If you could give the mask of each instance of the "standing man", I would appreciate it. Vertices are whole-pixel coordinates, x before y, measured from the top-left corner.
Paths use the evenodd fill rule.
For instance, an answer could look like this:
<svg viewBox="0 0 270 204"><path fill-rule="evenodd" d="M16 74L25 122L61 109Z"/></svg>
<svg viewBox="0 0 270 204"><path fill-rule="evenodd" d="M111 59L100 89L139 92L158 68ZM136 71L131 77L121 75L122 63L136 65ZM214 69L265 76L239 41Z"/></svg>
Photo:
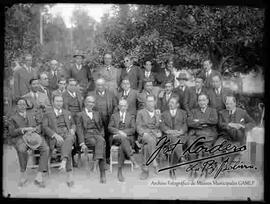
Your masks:
<svg viewBox="0 0 270 204"><path fill-rule="evenodd" d="M107 53L107 54L104 55L104 65L100 66L97 71L97 76L94 78L104 78L106 82L106 89L115 94L115 96L117 96L118 90L118 85L120 84L120 80L121 70L116 68L112 65L112 55Z"/></svg>
<svg viewBox="0 0 270 204"><path fill-rule="evenodd" d="M177 95L178 95L179 99L180 108L183 109L184 109L184 97L186 93L188 90L188 88L186 84L188 79L185 73L180 73L178 77L177 76L178 83L179 81L179 86L176 88L175 88L173 92Z"/></svg>
<svg viewBox="0 0 270 204"><path fill-rule="evenodd" d="M143 81L149 80L153 81L154 86L156 83L156 73L153 73L152 70L152 62L150 60L146 60L148 61L145 61L144 68L145 69L143 73Z"/></svg>
<svg viewBox="0 0 270 204"><path fill-rule="evenodd" d="M177 143L180 138L182 144L178 145L174 150L170 156L170 165L174 165L178 163L180 160L182 163L183 159L181 158L183 151L183 144L185 144L187 140L187 129L188 131L187 122L187 115L185 111L179 108L178 96L174 96L173 97L169 99L169 110L166 110L161 116L161 129L163 133L167 135L167 136L170 141L168 145L172 145ZM173 180L174 179L176 178L175 174L175 170L170 170L170 176Z"/></svg>
<svg viewBox="0 0 270 204"><path fill-rule="evenodd" d="M50 65L50 69L48 73L49 87L49 89L52 91L56 91L54 90L58 89L58 81L60 77L65 77L65 76L64 72L60 70L59 63L55 60L51 60Z"/></svg>
<svg viewBox="0 0 270 204"><path fill-rule="evenodd" d="M63 99L64 101L63 108L71 112L73 118L76 123L77 120L77 114L82 111L83 102L83 98L80 93L77 89L77 82L75 79L71 78L69 79L68 80L67 91L63 93ZM78 165L74 158L75 155L79 150L78 136L76 134L75 136L75 145L72 151L72 157L73 167L77 167Z"/></svg>
<svg viewBox="0 0 270 204"><path fill-rule="evenodd" d="M212 69L213 67L213 62L212 64L211 60L207 59L203 61L203 69L201 73L200 74L200 78L201 76L204 80L204 85L206 89L208 89L212 88L212 80L213 76L218 75L221 79L221 75L220 72Z"/></svg>
<svg viewBox="0 0 270 204"><path fill-rule="evenodd" d="M126 68L122 69L120 78L121 82L123 79L127 77L128 78L130 82L131 88L139 91L139 93L142 89L143 77L142 70L138 67L133 65L133 63L130 56L126 56L124 59L124 63L125 67Z"/></svg>
<svg viewBox="0 0 270 204"><path fill-rule="evenodd" d="M94 96L96 100L95 108L101 115L101 117L103 124L105 136L106 146L106 161L108 165L110 162L110 151L112 139L110 136L108 129L110 118L113 113L114 112L117 105L117 100L113 93L109 92L105 87L105 80L102 78L100 78L95 81L96 90L88 93L88 95Z"/></svg>
<svg viewBox="0 0 270 204"><path fill-rule="evenodd" d="M138 139L143 145L142 149L143 153L143 158L142 171L140 177L140 179L144 180L148 178L149 174L149 169L146 163L149 158L154 151L156 146L157 139L161 137L163 135L162 134L159 128L160 128L160 120L161 122L160 114L157 113L155 109L156 103L156 99L154 95L148 95L146 98L146 105L143 109L138 111L136 121L136 129L139 135L139 139ZM153 165L157 172L157 167L158 165L156 159L153 160Z"/></svg>
<svg viewBox="0 0 270 204"><path fill-rule="evenodd" d="M191 113L191 110L199 107L198 100L198 96L202 93L208 93L204 86L203 85L203 79L199 76L198 75L195 79L195 85L194 87L190 87L185 93L183 101L183 109L187 111L188 115Z"/></svg>
<svg viewBox="0 0 270 204"><path fill-rule="evenodd" d="M94 146L94 161L98 160L98 162L100 170L100 182L102 183L106 183L105 168L105 164L106 154L105 156L106 143L104 137L104 130L101 118L99 113L98 112L93 110L93 109L95 105L95 98L91 95L86 97L85 102L85 109L81 112L78 114L77 125L77 131L79 139L79 143L82 151L86 153L87 155L88 148L90 148Z"/></svg>
<svg viewBox="0 0 270 204"><path fill-rule="evenodd" d="M47 95L50 100L51 100L51 90L49 88L49 81L48 74L45 72L41 73L40 73L39 77L40 87L39 91Z"/></svg>
<svg viewBox="0 0 270 204"><path fill-rule="evenodd" d="M71 155L72 147L74 143L75 139L75 133L76 127L73 119L71 113L63 108L63 97L58 95L57 95L52 98L53 104L53 109L45 113L42 124L43 130L49 141L48 142L50 149L50 153L56 148L61 148L61 161L62 159L61 166L58 168L61 170L66 170L67 176L66 182L69 187L72 187L74 184L72 172L72 164Z"/></svg>
<svg viewBox="0 0 270 204"><path fill-rule="evenodd" d="M226 96L232 96L233 94L233 93L230 89L222 87L222 81L220 76L218 75L214 75L212 78L212 80L213 88L209 89L208 93L210 102L209 105L211 107L217 109L217 111L218 111L222 110L226 108L225 105L225 100Z"/></svg>
<svg viewBox="0 0 270 204"><path fill-rule="evenodd" d="M26 99L18 99L17 104L17 109L14 115L10 117L9 129L9 133L13 144L17 152L18 157L20 166L20 175L19 186L23 186L27 181L27 176L26 171L28 159L28 154L27 149L38 149L40 153L40 156L38 173L35 179L35 184L41 187L45 187L45 183L44 178L45 174L48 170L48 162L49 148L44 138L40 136L41 128L35 116L26 110Z"/></svg>
<svg viewBox="0 0 270 204"><path fill-rule="evenodd" d="M37 77L37 75L36 71L32 66L32 55L30 54L26 54L24 57L24 61L20 69L17 69L14 73L14 95L15 100L19 98L24 95L30 91L29 80L32 78Z"/></svg>
<svg viewBox="0 0 270 204"><path fill-rule="evenodd" d="M70 66L67 71L67 78L74 78L79 84L79 89L83 97L84 97L88 90L90 89L92 90L94 84L91 72L88 66L87 66L83 64L83 60L85 57L82 53L78 51L77 53L72 56L75 58L75 63Z"/></svg>
<svg viewBox="0 0 270 204"><path fill-rule="evenodd" d="M127 100L123 99L120 99L118 107L119 108L119 112L115 112L111 117L108 129L109 129L109 131L113 136L113 143L118 144L116 145L120 147L119 151L118 160L118 179L120 182L124 182L124 178L122 174L122 168L124 164L125 159L130 159L136 168L138 167L134 157L133 158L133 153L132 146L134 149L135 137L135 117L128 112L127 113L128 105Z"/></svg>
<svg viewBox="0 0 270 204"><path fill-rule="evenodd" d="M162 88L166 87L165 86L165 82L168 81L172 80L174 84L174 77L173 73L169 69L166 64L165 62L161 64L161 69L160 71L156 76L157 85L161 87Z"/></svg>
<svg viewBox="0 0 270 204"><path fill-rule="evenodd" d="M162 113L167 110L169 110L169 103L170 99L174 96L176 96L177 95L173 93L173 80L169 80L164 83L165 85L165 91L160 92L158 99L157 106L158 108L161 112Z"/></svg>

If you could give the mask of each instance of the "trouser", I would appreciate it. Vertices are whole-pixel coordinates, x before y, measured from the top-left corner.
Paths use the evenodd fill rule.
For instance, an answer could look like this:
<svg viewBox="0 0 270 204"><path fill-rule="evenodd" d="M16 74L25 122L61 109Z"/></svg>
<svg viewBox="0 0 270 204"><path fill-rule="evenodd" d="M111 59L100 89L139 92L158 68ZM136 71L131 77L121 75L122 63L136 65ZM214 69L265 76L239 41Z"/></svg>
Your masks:
<svg viewBox="0 0 270 204"><path fill-rule="evenodd" d="M131 149L131 144L133 139L131 138L134 136L129 136L125 137L121 135L116 135L113 137L113 141L118 147L119 145L118 158L118 166L121 167L125 164L124 163L125 159L130 159L130 158L133 154L132 147Z"/></svg>
<svg viewBox="0 0 270 204"><path fill-rule="evenodd" d="M19 137L16 142L14 146L17 152L18 157L19 161L20 169L21 172L25 172L27 167L28 157L28 155L27 150L30 149L25 143L22 138L23 137ZM39 166L38 171L41 172L47 172L48 168L48 164L49 148L45 140L42 137L42 142L38 149L40 153Z"/></svg>
<svg viewBox="0 0 270 204"><path fill-rule="evenodd" d="M106 143L104 138L100 135L86 135L85 140L85 145L89 148L93 147L94 145L94 158L95 160L100 159L104 159L106 155L105 156Z"/></svg>
<svg viewBox="0 0 270 204"><path fill-rule="evenodd" d="M61 159L63 160L65 158L67 159L66 166L66 171L72 171L72 164L71 157L72 147L74 143L76 137L69 134L64 134L66 135L60 135L62 136L64 140L62 144L60 145L58 145L55 138L51 139L50 142L50 148L51 152L54 148L60 148L61 154Z"/></svg>
<svg viewBox="0 0 270 204"><path fill-rule="evenodd" d="M177 164L181 157L183 153L183 146L182 144L178 144L173 151L170 156L170 162L171 166L173 164ZM167 135L167 136L170 141L170 142L167 144L171 146L176 143L177 143L180 138L181 140L182 141L180 142L185 143L185 138L186 140L185 136L179 136Z"/></svg>
<svg viewBox="0 0 270 204"><path fill-rule="evenodd" d="M146 164L147 162L147 161L152 154L155 150L157 140L155 135L153 134L145 134L141 137L141 141L143 145L142 150L143 157L142 162L142 164L143 168L147 168Z"/></svg>

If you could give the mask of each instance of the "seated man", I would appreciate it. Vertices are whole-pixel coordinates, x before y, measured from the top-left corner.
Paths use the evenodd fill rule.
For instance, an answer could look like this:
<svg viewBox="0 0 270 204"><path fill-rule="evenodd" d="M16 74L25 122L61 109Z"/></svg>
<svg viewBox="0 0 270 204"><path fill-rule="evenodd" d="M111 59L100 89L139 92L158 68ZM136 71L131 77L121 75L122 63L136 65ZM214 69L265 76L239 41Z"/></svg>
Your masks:
<svg viewBox="0 0 270 204"><path fill-rule="evenodd" d="M198 100L199 108L198 108L191 110L191 114L189 115L187 120L188 124L188 127L190 127L189 136L188 146L192 146L190 145L195 142L198 138L203 137L206 139L202 139L193 146L193 148L195 148L200 145L202 145L208 148L212 147L217 137L217 133L216 126L218 122L218 117L216 109L215 109L208 107L209 100L206 94L203 93L198 96ZM198 158L198 154L196 155L190 155L192 159L193 157Z"/></svg>
<svg viewBox="0 0 270 204"><path fill-rule="evenodd" d="M118 146L120 146L118 160L118 178L120 182L124 182L124 178L122 174L122 168L124 164L125 158L130 159L136 167L138 166L133 156L133 152L131 146L135 147L134 146L135 138L134 139L135 129L135 120L134 116L127 112L128 106L128 102L124 99L120 99L118 109L119 107L119 112L114 113L111 117L108 129L111 134L113 134L113 140L112 142Z"/></svg>
<svg viewBox="0 0 270 204"><path fill-rule="evenodd" d="M41 187L45 187L44 177L44 173L48 171L48 162L49 148L44 138L40 136L41 140L39 145L34 148L29 147L27 143L24 139L25 139L26 134L35 132L40 134L42 128L37 123L35 116L30 112L26 110L26 100L22 98L17 100L17 110L13 116L11 116L9 124L9 132L12 139L11 140L17 152L18 157L20 166L20 173L21 171L20 177L19 186L23 186L27 181L26 174L26 170L28 159L28 154L27 149L38 149L40 153L39 168L37 176L35 179L35 183Z"/></svg>
<svg viewBox="0 0 270 204"><path fill-rule="evenodd" d="M146 104L145 108L139 111L138 110L136 121L136 129L139 135L138 141L139 139L143 145L142 149L143 151L143 157L142 172L140 178L141 179L143 180L148 178L149 174L149 170L147 165L146 164L148 159L154 151L156 146L157 139L161 137L162 135L160 129L159 131L160 123L160 116L155 109L156 104L156 100L155 96L151 95L147 95L146 98ZM153 161L153 165L157 172L157 162L155 158Z"/></svg>
<svg viewBox="0 0 270 204"><path fill-rule="evenodd" d="M180 159L182 162L183 160L181 157L183 152L183 148L182 148L186 141L187 131L187 115L185 111L179 108L178 96L175 96L169 99L169 110L165 111L161 116L162 121L161 124L161 129L163 133L167 135L167 136L170 141L168 145L172 144L176 144L180 138L182 144L177 145L173 152L172 152L170 160L170 165L174 165L178 163ZM170 177L175 180L175 170L170 170Z"/></svg>
<svg viewBox="0 0 270 204"><path fill-rule="evenodd" d="M226 109L223 110L219 112L219 121L218 126L221 132L220 133L220 137L217 139L216 144L220 144L225 140L229 141L231 144L235 144L237 146L241 146L245 144L246 142L246 135L245 133L250 130L255 126L255 124L254 120L250 117L246 111L240 108L236 107L236 100L234 96L227 96L225 100ZM237 156L239 156L239 154L234 154L231 156L232 160Z"/></svg>
<svg viewBox="0 0 270 204"><path fill-rule="evenodd" d="M165 91L162 91L160 92L157 104L158 109L162 112L160 113L163 113L165 111L169 110L169 103L170 99L174 96L176 96L177 95L172 92L173 90L173 80L169 80L169 81L164 82L165 86Z"/></svg>
<svg viewBox="0 0 270 204"><path fill-rule="evenodd" d="M59 95L53 96L53 109L48 111L44 115L42 123L44 133L48 136L49 142L50 151L54 151L54 148L61 147L61 157L62 161L59 170L66 170L67 174L67 186L72 187L74 183L72 176L72 166L71 155L72 147L74 143L75 139L75 124L73 119L71 113L63 108L63 97Z"/></svg>
<svg viewBox="0 0 270 204"><path fill-rule="evenodd" d="M101 118L99 112L93 110L94 107L96 102L94 96L88 95L90 96L87 96L84 103L85 105L85 109L77 115L77 131L79 142L80 147L83 152L87 153L88 149L89 148L94 147L94 161L98 160L98 162L100 170L100 182L102 183L106 183L105 170L105 151L106 145L104 137L104 129Z"/></svg>

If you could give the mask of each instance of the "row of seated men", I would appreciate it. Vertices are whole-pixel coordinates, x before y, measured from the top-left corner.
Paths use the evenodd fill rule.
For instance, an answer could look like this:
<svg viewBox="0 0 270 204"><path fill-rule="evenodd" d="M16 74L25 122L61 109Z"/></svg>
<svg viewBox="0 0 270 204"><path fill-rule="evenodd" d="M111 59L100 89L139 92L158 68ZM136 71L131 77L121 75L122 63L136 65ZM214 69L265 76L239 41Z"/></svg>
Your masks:
<svg viewBox="0 0 270 204"><path fill-rule="evenodd" d="M68 80L67 90L60 94L54 93L47 107L45 107L45 112L41 112L40 105L35 107L35 85L38 86L38 79L31 79L30 82L32 88L31 97L24 97L17 101L17 112L11 119L9 131L14 140L15 147L18 153L19 160L21 171L21 175L19 184L22 185L27 181L25 174L27 163L27 149L30 147L25 138L28 132L42 132L41 141L38 148L41 154L39 168L39 172L34 182L40 186L45 186L43 173L47 171L49 151L52 151L56 146L61 147L62 159L60 169L66 169L67 173L67 182L68 186L73 186L74 182L72 176L72 147L77 140L78 145L83 152L94 145L94 159L98 160L100 171L100 182L105 184L106 180L105 172L107 159L110 153L110 147L112 142L120 146L118 177L119 181L125 181L122 172L122 167L124 159L130 159L137 166L136 162L133 156L132 147L134 144L134 135L136 131L139 134L137 139L142 145L142 151L143 157L141 179L147 179L149 175L149 171L147 161L155 149L157 140L163 135L167 135L170 139L170 144L176 142L179 138L183 138L182 141L188 145L201 136L205 137L204 144L210 147L217 143L221 142L225 139L240 145L245 143L245 131L253 127L254 123L253 119L248 115L246 111L236 107L236 100L233 96L227 95L223 101L224 108L220 109L211 107L211 92L205 93L201 91L196 99L196 107L192 107L188 110L181 109L181 95L174 94L168 98L167 95L171 81L165 82L166 90L163 96L167 102L168 108L161 111L156 109L162 101L161 92L157 98L153 93L145 94L145 98L141 101L143 92L136 97L142 103L142 107L134 113L134 108L125 95L124 90L118 102L112 94L105 89L105 80L101 78L96 81L96 90L87 94L87 96L79 101L78 97L79 93L74 96L74 92L76 85L76 80L72 79ZM183 145L177 145L171 156L171 164L175 164L182 161ZM71 98L78 98L77 102L70 101L64 96L65 92L69 94ZM129 79L122 80L122 88L125 90L125 83L128 86ZM153 159L153 166L157 169L158 165L157 160ZM148 80L143 87L147 92L147 85L152 86ZM175 170L170 170L170 176L175 178ZM220 81L220 77L213 76L213 81L215 85L215 78ZM27 106L33 106L31 111L26 111ZM84 107L76 104L84 102ZM107 96L111 94L111 98ZM219 93L212 93L218 95ZM46 140L42 137L45 136Z"/></svg>

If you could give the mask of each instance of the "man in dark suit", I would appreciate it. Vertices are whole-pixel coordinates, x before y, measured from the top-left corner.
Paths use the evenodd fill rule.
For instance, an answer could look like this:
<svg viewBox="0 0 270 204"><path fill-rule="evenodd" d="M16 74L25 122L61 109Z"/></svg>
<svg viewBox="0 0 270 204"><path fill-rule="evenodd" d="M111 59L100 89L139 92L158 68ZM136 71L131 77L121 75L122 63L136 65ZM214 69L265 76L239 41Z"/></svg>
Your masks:
<svg viewBox="0 0 270 204"><path fill-rule="evenodd" d="M208 93L204 86L203 85L203 79L201 77L197 76L195 79L195 85L194 87L190 87L185 93L183 103L183 107L185 111L186 109L188 116L191 112L191 110L199 107L198 100L198 95L200 95L202 93Z"/></svg>
<svg viewBox="0 0 270 204"><path fill-rule="evenodd" d="M156 76L156 79L157 85L161 87L162 88L164 88L165 84L165 82L169 80L170 82L170 80L174 81L175 77L172 72L168 69L165 63L164 62L161 66L161 70L159 72Z"/></svg>
<svg viewBox="0 0 270 204"><path fill-rule="evenodd" d="M143 153L143 158L142 171L140 177L140 179L144 180L148 178L149 174L149 170L147 165L146 164L146 163L150 156L154 151L156 146L157 139L161 137L163 135L162 134L159 128L160 128L160 115L155 109L156 103L156 99L154 95L148 95L146 98L146 105L143 109L138 111L136 121L136 129L139 135L138 139L143 145L142 149ZM157 167L158 165L156 159L153 160L153 165L157 172Z"/></svg>
<svg viewBox="0 0 270 204"><path fill-rule="evenodd" d="M221 75L220 72L212 69L213 65L213 62L212 64L211 60L208 59L203 61L203 70L199 73L200 77L204 79L204 85L206 89L208 89L212 88L212 80L213 76L218 75L221 79Z"/></svg>
<svg viewBox="0 0 270 204"><path fill-rule="evenodd" d="M138 102L138 91L131 88L130 87L130 82L128 78L124 78L122 81L121 86L121 90L118 94L118 98L117 96L118 101L122 98L126 99L128 103L128 107L127 111L136 118Z"/></svg>
<svg viewBox="0 0 270 204"><path fill-rule="evenodd" d="M106 145L104 137L104 130L101 118L99 113L98 112L93 110L93 109L95 105L95 98L91 95L86 97L85 102L85 108L83 111L78 114L77 121L77 131L79 139L79 145L80 143L81 150L87 154L88 148L90 148L94 147L94 160L98 160L98 162L100 170L100 182L102 183L106 183L105 168L105 153Z"/></svg>
<svg viewBox="0 0 270 204"><path fill-rule="evenodd" d="M35 115L28 111L26 111L26 99L18 99L17 104L17 110L13 116L11 116L9 124L9 133L13 144L17 152L18 157L20 166L20 177L19 186L23 186L27 181L27 176L26 171L28 159L28 154L27 150L29 149L23 138L23 135L29 132L37 132L39 135L41 132L41 126L37 124L40 123L39 122ZM35 183L41 187L45 187L44 175L48 169L48 165L49 147L42 136L42 141L38 149L40 153L39 167L37 176L35 179Z"/></svg>
<svg viewBox="0 0 270 204"><path fill-rule="evenodd" d="M185 111L179 108L178 96L174 96L169 99L169 109L162 113L161 118L161 131L165 134L166 134L168 138L170 141L168 145L176 144L179 139L181 139L181 141L182 145L177 145L176 147L170 156L170 164L173 165L178 164L179 160L183 161L182 157L181 156L183 152L183 148L182 147L185 143L187 139L187 115ZM175 170L170 170L170 177L175 180Z"/></svg>
<svg viewBox="0 0 270 204"><path fill-rule="evenodd" d="M170 99L174 96L175 96L177 95L172 92L173 90L173 81L171 80L165 82L165 91L161 91L163 92L159 94L157 105L158 108L161 112L162 113L167 110L169 110L169 104L168 106Z"/></svg>
<svg viewBox="0 0 270 204"><path fill-rule="evenodd" d="M84 98L85 96L86 92L94 89L94 81L90 70L89 67L83 64L83 59L85 58L83 54L79 52L72 56L75 58L75 63L70 65L70 66L67 70L67 78L74 78L79 84L79 88L82 95Z"/></svg>
<svg viewBox="0 0 270 204"><path fill-rule="evenodd" d="M246 111L240 108L236 107L236 100L234 96L227 96L225 101L226 103L226 109L220 111L219 114L219 121L218 125L220 130L220 136L217 141L216 144L220 144L225 140L229 141L230 143L235 144L238 146L244 145L246 142L246 132L250 130L254 127L255 127L255 123L254 121L249 115ZM232 158L236 158L234 154Z"/></svg>
<svg viewBox="0 0 270 204"><path fill-rule="evenodd" d="M49 88L49 80L47 72L43 72L39 74L39 82L40 86L39 91L46 94L48 97L50 101L51 99L51 90Z"/></svg>
<svg viewBox="0 0 270 204"><path fill-rule="evenodd" d="M82 111L83 102L83 98L80 93L77 89L77 82L75 79L71 78L68 79L67 91L62 94L64 102L63 108L71 112L72 116L75 122L77 119L77 114ZM76 137L74 147L72 151L72 159L73 167L77 167L78 165L74 158L75 154L79 151L79 148L78 137L76 133Z"/></svg>
<svg viewBox="0 0 270 204"><path fill-rule="evenodd" d="M109 92L105 87L105 80L102 78L100 78L95 81L96 90L88 93L88 95L93 95L96 99L95 107L98 112L100 112L105 134L106 148L106 161L109 165L110 161L110 155L111 139L110 135L108 131L108 123L109 125L110 118L114 111L117 106L117 100L113 93ZM107 165L106 168L107 170Z"/></svg>
<svg viewBox="0 0 270 204"><path fill-rule="evenodd" d="M145 61L144 66L143 77L143 81L149 80L149 79L153 81L153 84L155 87L156 83L156 73L152 72L152 62L150 60L146 60L148 61Z"/></svg>
<svg viewBox="0 0 270 204"><path fill-rule="evenodd" d="M124 178L122 174L122 168L124 164L125 159L130 159L137 168L138 166L133 155L133 151L131 147L135 148L134 147L135 137L135 117L128 112L127 111L128 105L127 100L123 99L120 99L118 107L119 108L119 112L115 112L111 117L108 129L109 129L109 131L113 136L113 141L112 139L113 144L115 144L120 147L119 151L118 160L118 178L120 182L124 182Z"/></svg>
<svg viewBox="0 0 270 204"><path fill-rule="evenodd" d="M225 100L226 96L232 96L233 94L233 93L230 89L222 87L222 81L219 75L216 75L212 77L213 88L208 90L209 99L210 101L209 106L213 108L217 109L217 111L219 111L225 109Z"/></svg>
<svg viewBox="0 0 270 204"><path fill-rule="evenodd" d="M66 82L67 82L66 78L62 77L58 79L58 89L53 91L52 94L52 99L53 97L53 96L57 95L61 95L66 92Z"/></svg>
<svg viewBox="0 0 270 204"><path fill-rule="evenodd" d="M125 67L121 72L120 80L121 82L124 78L128 77L130 82L131 88L139 91L140 92L142 90L143 76L142 70L138 67L133 65L131 58L128 56L127 55L124 59L124 63Z"/></svg>
<svg viewBox="0 0 270 204"><path fill-rule="evenodd" d="M187 87L186 83L188 79L185 73L180 73L178 77L177 76L178 83L179 81L179 86L172 91L177 95L178 95L179 99L179 104L181 109L184 109L184 97L187 91L188 91L188 87Z"/></svg>
<svg viewBox="0 0 270 204"><path fill-rule="evenodd" d="M32 78L38 77L37 76L36 70L32 67L32 55L28 54L26 54L24 58L24 63L21 68L17 69L14 73L14 96L15 100L19 98L29 92L30 90L29 80Z"/></svg>
<svg viewBox="0 0 270 204"><path fill-rule="evenodd" d="M58 90L58 81L61 77L65 77L65 73L58 68L58 62L56 60L52 60L50 63L51 67L50 65L50 70L48 72L49 88L52 92L56 90L57 88Z"/></svg>
<svg viewBox="0 0 270 204"><path fill-rule="evenodd" d="M63 109L63 97L59 95L55 95L53 99L53 110L47 111L44 115L42 124L43 130L45 134L48 138L48 142L51 152L56 148L61 148L61 157L62 161L59 170L66 170L67 174L67 179L66 181L68 186L71 187L74 185L72 174L72 166L71 155L72 147L74 143L75 139L75 132L76 128L71 112L67 111L68 110Z"/></svg>

